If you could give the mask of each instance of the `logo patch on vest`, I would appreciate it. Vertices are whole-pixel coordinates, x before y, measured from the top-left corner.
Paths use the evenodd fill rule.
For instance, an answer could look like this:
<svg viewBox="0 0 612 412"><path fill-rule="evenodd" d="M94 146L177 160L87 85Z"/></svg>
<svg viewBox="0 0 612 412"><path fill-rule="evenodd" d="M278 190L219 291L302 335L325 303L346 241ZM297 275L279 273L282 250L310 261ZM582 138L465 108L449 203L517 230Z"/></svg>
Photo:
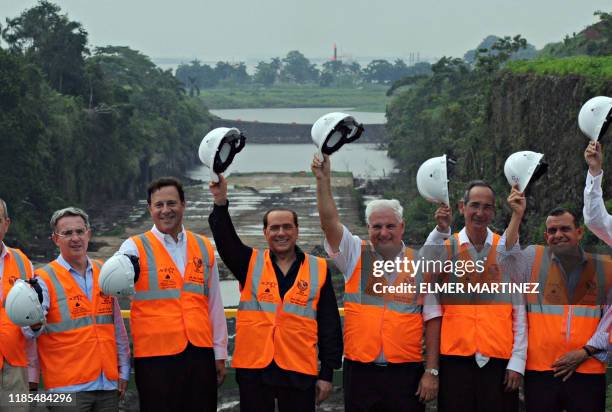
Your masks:
<svg viewBox="0 0 612 412"><path fill-rule="evenodd" d="M297 285L297 286L301 293L308 289L308 282L305 280L300 280Z"/></svg>
<svg viewBox="0 0 612 412"><path fill-rule="evenodd" d="M85 307L86 297L83 295L77 295L69 298L68 301L70 308L71 316L75 317L86 314L90 311Z"/></svg>
<svg viewBox="0 0 612 412"><path fill-rule="evenodd" d="M170 266L166 267L161 267L158 271L159 276L160 274L159 285L161 289L173 289L177 287L176 282L173 278L175 273L175 269Z"/></svg>
<svg viewBox="0 0 612 412"><path fill-rule="evenodd" d="M192 260L195 270L196 273L203 274L204 272L204 268L203 261L202 259L198 257L194 257Z"/></svg>

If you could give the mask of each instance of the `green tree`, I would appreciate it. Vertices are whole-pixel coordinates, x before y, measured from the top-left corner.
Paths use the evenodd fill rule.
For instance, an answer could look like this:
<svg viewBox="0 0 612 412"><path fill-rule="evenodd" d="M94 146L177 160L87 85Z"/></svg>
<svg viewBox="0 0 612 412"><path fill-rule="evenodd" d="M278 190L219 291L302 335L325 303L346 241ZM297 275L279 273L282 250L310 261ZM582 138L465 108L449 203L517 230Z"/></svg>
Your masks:
<svg viewBox="0 0 612 412"><path fill-rule="evenodd" d="M89 54L87 47L87 33L78 22L70 21L67 15L60 15L60 7L45 0L41 0L38 5L25 11L18 17L11 19L7 19L6 24L2 31L2 37L8 44L11 51L23 54L31 61L39 66L47 77L52 87L61 93L79 95L87 91L84 68L85 56Z"/></svg>
<svg viewBox="0 0 612 412"><path fill-rule="evenodd" d="M316 82L319 76L319 72L314 64L311 64L309 60L304 55L295 49L294 51L289 51L286 57L282 60L283 64L281 71L281 78L286 81L298 83Z"/></svg>

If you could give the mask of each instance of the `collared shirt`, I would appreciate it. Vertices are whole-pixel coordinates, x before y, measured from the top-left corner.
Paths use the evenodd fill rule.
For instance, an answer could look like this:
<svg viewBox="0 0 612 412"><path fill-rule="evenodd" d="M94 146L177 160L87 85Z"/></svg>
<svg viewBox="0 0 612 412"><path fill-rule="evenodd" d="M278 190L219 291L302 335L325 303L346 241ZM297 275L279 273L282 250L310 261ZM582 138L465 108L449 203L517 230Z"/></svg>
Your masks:
<svg viewBox="0 0 612 412"><path fill-rule="evenodd" d="M602 185L603 171L600 174L594 177L588 171L585 185L584 194L584 201L583 214L586 226L598 237L605 242L608 246L612 246L612 215L608 214L603 199Z"/></svg>
<svg viewBox="0 0 612 412"><path fill-rule="evenodd" d="M118 361L119 375L120 379L129 380L130 368L130 353L129 342L124 322L121 316L121 312L119 304L116 298L113 298L113 314ZM92 300L93 286L93 267L89 258L84 276L76 270L60 255L55 261L68 271L81 289L87 296L90 301ZM97 380L76 385L72 385L50 389L51 392L76 392L102 390L115 390L118 388L117 381L107 379L102 371ZM43 298L42 307L46 317L50 306L50 300L48 288L43 279L37 278L42 290ZM29 328L24 329L29 337L36 337L46 332L44 324L38 331L34 332ZM39 382L37 378L35 382Z"/></svg>
<svg viewBox="0 0 612 412"><path fill-rule="evenodd" d="M361 256L361 249L362 241L358 236L354 235L343 224L343 233L338 252L333 251L326 238L324 240L324 247L329 256L331 257L338 268L343 274L346 283L349 281ZM431 295L425 295L422 315L425 322L442 315L440 306L433 303ZM397 278L397 272L386 272L383 274L389 285ZM383 348L373 363L386 363ZM403 259L405 252L405 246L402 242L402 247L397 257Z"/></svg>
<svg viewBox="0 0 612 412"><path fill-rule="evenodd" d="M498 248L498 262L503 268L511 273L514 281L518 283L530 282L532 270L536 255L536 247L532 245L522 250L520 248L518 240L510 251L506 251L505 248ZM609 326L612 322L612 305L606 305L604 308L604 314L594 334L586 344L600 350L593 356L604 363L607 359L609 348L609 337L608 330ZM581 259L580 264L571 273L567 274L564 269L559 263L559 259L554 254L551 256L553 264L558 265L561 272L565 278L567 284L570 297L572 296L580 277L583 268L586 263L586 259L581 248ZM505 239L505 235L501 238Z"/></svg>
<svg viewBox="0 0 612 412"><path fill-rule="evenodd" d="M38 382L39 378L39 365L38 361L36 341L28 337L27 331L30 328L22 328L22 332L26 338L26 348L25 348L28 361L28 378L29 382ZM3 277L5 261L8 257L8 250L4 242L0 242L0 298L4 301L3 281ZM30 266L33 273L33 267L30 261Z"/></svg>
<svg viewBox="0 0 612 412"><path fill-rule="evenodd" d="M521 304L512 304L512 326L514 339L513 344L512 353L508 363L507 369L523 374L525 369L527 350L527 319L525 306ZM445 256L441 259L448 259L448 252L445 247L441 247L444 243L451 235L450 228L447 233L443 233L434 228L426 240L424 248L430 254L435 254L435 250L440 252L436 257ZM473 245L470 241L465 226L459 233L459 245L467 244L473 247ZM490 358L478 352L475 355L475 360L480 367L486 366ZM493 240L493 232L487 228L487 237L485 241L485 248L492 246ZM505 236L502 236L497 246L498 260L500 251L505 249Z"/></svg>
<svg viewBox="0 0 612 412"><path fill-rule="evenodd" d="M209 292L208 306L213 338L213 348L216 360L221 360L227 359L227 325L222 301L220 292L218 267L215 259L212 272L211 285ZM150 229L166 250L175 264L182 277L184 277L187 257L187 243L184 226L181 231L177 236L176 242L171 235L162 233L155 225ZM130 238L124 241L119 250L120 253L139 256L138 248L132 239Z"/></svg>

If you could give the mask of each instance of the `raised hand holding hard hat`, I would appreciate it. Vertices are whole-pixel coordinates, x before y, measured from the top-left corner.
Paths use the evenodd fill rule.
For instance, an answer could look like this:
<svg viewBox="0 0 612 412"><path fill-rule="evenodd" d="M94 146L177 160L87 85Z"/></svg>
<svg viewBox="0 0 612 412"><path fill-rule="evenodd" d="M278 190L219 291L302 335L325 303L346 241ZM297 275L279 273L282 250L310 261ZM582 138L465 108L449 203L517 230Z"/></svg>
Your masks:
<svg viewBox="0 0 612 412"><path fill-rule="evenodd" d="M519 192L524 192L530 182L538 179L547 172L548 164L542 161L543 154L530 151L522 151L511 154L507 159L504 166L504 173L510 186L518 185Z"/></svg>
<svg viewBox="0 0 612 412"><path fill-rule="evenodd" d="M212 182L219 182L218 174L223 173L229 166L237 153L244 149L246 137L236 128L219 127L212 130L203 138L199 147L198 154L201 161L210 171L210 176Z"/></svg>
<svg viewBox="0 0 612 412"><path fill-rule="evenodd" d="M101 268L98 280L99 286L103 293L110 296L122 297L135 295L134 283L137 281L140 270L138 257L121 253L117 253L106 261Z"/></svg>
<svg viewBox="0 0 612 412"><path fill-rule="evenodd" d="M17 279L6 297L5 308L7 315L12 322L18 326L23 327L44 323L45 317L42 305L42 292L40 287L35 279L29 281L25 281L21 279Z"/></svg>
<svg viewBox="0 0 612 412"><path fill-rule="evenodd" d="M427 200L434 203L443 203L450 207L448 184L448 164L455 164L453 160L444 155L443 156L431 158L424 162L418 169L416 178L417 188L420 194Z"/></svg>
<svg viewBox="0 0 612 412"><path fill-rule="evenodd" d="M318 148L320 153L330 155L339 149L345 144L357 140L362 134L364 130L363 125L359 123L353 116L339 112L334 112L323 115L313 125L311 131L311 135L313 142Z"/></svg>
<svg viewBox="0 0 612 412"><path fill-rule="evenodd" d="M612 121L612 98L605 96L599 96L589 99L582 107L578 116L578 123L581 130L588 138L594 141L597 141L603 137Z"/></svg>

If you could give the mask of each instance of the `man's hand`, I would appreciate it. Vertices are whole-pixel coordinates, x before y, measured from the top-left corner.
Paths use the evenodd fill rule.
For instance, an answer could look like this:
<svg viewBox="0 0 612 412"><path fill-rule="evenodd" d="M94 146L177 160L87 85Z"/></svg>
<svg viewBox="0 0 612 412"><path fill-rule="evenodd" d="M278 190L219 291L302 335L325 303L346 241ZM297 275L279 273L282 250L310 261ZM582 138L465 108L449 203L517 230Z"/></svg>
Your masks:
<svg viewBox="0 0 612 412"><path fill-rule="evenodd" d="M603 160L602 148L600 143L595 141L591 141L584 152L584 156L587 163L589 167L589 171L592 176L596 176L600 174Z"/></svg>
<svg viewBox="0 0 612 412"><path fill-rule="evenodd" d="M317 180L328 178L329 179L331 175L331 171L330 160L329 156L323 153L323 159L320 159L320 153L314 153L313 160L311 164L311 169L314 175Z"/></svg>
<svg viewBox="0 0 612 412"><path fill-rule="evenodd" d="M220 386L223 384L227 372L225 364L225 359L215 360L216 373L217 379L217 385Z"/></svg>
<svg viewBox="0 0 612 412"><path fill-rule="evenodd" d="M209 183L209 189L213 197L214 204L218 206L225 206L227 203L227 181L223 175L219 173L219 182L216 183L212 182Z"/></svg>
<svg viewBox="0 0 612 412"><path fill-rule="evenodd" d="M316 393L316 405L318 406L329 397L331 393L333 388L332 383L324 380L319 379L316 383L315 389Z"/></svg>
<svg viewBox="0 0 612 412"><path fill-rule="evenodd" d="M525 196L523 192L519 192L518 185L513 185L511 192L507 199L508 204L512 210L512 212L522 218L525 212L526 208L526 200Z"/></svg>
<svg viewBox="0 0 612 412"><path fill-rule="evenodd" d="M554 377L561 377L564 381L568 380L579 366L583 362L589 357L585 350L583 348L571 351L565 354L556 360L552 365L554 372Z"/></svg>
<svg viewBox="0 0 612 412"><path fill-rule="evenodd" d="M120 400L122 400L125 398L126 390L127 392L128 381L123 379L119 378L118 383L118 389Z"/></svg>
<svg viewBox="0 0 612 412"><path fill-rule="evenodd" d="M505 373L505 377L503 383L505 385L504 392L512 392L518 389L520 385L522 379L522 375L515 371L507 369Z"/></svg>
<svg viewBox="0 0 612 412"><path fill-rule="evenodd" d="M435 376L428 372L424 372L420 381L419 382L417 392L414 394L419 397L419 401L423 403L428 402L434 399L438 395L439 380L438 376Z"/></svg>
<svg viewBox="0 0 612 412"><path fill-rule="evenodd" d="M449 230L452 219L452 211L450 207L444 204L441 204L436 211L434 215L437 225L438 231L445 233Z"/></svg>

